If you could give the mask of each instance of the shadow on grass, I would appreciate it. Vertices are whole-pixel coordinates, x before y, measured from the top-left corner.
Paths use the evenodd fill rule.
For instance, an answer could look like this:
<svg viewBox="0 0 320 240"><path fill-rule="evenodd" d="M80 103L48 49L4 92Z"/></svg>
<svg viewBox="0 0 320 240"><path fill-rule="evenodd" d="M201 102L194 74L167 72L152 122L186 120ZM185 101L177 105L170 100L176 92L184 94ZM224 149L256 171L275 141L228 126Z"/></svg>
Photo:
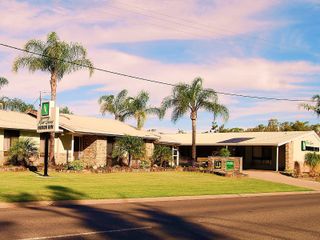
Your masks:
<svg viewBox="0 0 320 240"><path fill-rule="evenodd" d="M24 203L32 201L37 201L40 199L37 196L26 192L20 192L22 193L14 194L0 194L2 196L0 197L6 200L4 201L11 202L12 202L16 204L17 205L24 205Z"/></svg>
<svg viewBox="0 0 320 240"><path fill-rule="evenodd" d="M224 235L210 231L204 227L185 218L164 211L159 208L154 208L151 206L132 204L100 205L80 205L75 201L61 201L58 205L42 207L35 204L31 205L25 204L26 213L25 218L34 217L41 217L42 221L39 220L32 224L40 224L34 226L32 232L27 233L22 229L16 228L11 234L23 232L24 235L19 238L53 236L63 234L71 234L75 232L101 232L94 237L101 237L101 239L151 239L155 240L160 239L226 239ZM52 185L47 187L50 191L50 200L74 200L85 197L85 194L66 187L56 185ZM17 195L4 196L9 201L21 200L24 199L28 201L38 199L30 194L22 193ZM45 220L55 218L59 221L59 228L52 228L52 222ZM69 231L64 226L64 222L73 228L76 226L78 230ZM69 239L79 239L80 235ZM12 235L5 236L12 239ZM42 229L46 229L44 233Z"/></svg>

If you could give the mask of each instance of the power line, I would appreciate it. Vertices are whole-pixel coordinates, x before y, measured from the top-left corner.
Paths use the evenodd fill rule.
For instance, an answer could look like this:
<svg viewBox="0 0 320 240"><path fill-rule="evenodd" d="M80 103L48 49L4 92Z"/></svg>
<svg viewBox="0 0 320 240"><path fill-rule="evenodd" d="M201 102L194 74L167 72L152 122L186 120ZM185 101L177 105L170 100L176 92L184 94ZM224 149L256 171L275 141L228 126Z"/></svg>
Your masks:
<svg viewBox="0 0 320 240"><path fill-rule="evenodd" d="M97 67L91 67L87 65L78 63L73 61L70 61L54 57L49 56L44 54L38 53L17 47L8 44L0 43L0 46L32 54L56 60L67 63L72 64L102 72L103 72L115 75L134 79L147 82L165 85L168 86L175 87L178 85L176 84L168 83L168 82L151 79L119 72L105 69ZM262 96L247 95L227 92L216 91L214 91L218 94L222 95L240 97L253 99L266 100L284 101L297 102L315 102L312 100L296 99L282 98L278 98Z"/></svg>

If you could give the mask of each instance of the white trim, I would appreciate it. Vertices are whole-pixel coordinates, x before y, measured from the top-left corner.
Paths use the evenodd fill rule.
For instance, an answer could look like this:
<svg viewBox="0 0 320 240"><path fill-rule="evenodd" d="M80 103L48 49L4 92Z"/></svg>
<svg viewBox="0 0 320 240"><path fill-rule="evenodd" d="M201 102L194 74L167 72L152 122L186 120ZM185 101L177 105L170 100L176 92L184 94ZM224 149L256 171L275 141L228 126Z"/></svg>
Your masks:
<svg viewBox="0 0 320 240"><path fill-rule="evenodd" d="M279 170L279 146L277 146L276 149L276 172L280 171Z"/></svg>

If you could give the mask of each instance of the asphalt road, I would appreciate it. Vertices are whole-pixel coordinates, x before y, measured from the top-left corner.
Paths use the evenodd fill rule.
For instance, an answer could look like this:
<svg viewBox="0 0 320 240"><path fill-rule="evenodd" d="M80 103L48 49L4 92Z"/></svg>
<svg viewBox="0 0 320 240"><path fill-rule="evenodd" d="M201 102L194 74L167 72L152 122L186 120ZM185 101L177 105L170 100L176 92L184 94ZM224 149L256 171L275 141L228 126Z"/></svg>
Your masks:
<svg viewBox="0 0 320 240"><path fill-rule="evenodd" d="M106 204L85 206L75 205L68 205L56 207L39 207L0 209L0 239L59 239L63 240L68 239L180 239L265 239L320 239L320 194L301 195L262 197L252 197L228 199L195 200L145 203Z"/></svg>

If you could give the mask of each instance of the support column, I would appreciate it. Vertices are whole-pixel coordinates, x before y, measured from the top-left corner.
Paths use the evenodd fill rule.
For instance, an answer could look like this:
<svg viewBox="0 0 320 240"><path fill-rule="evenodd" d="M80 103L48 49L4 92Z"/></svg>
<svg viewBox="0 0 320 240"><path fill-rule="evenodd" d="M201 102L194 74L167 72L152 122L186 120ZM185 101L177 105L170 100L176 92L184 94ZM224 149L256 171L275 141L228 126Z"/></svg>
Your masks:
<svg viewBox="0 0 320 240"><path fill-rule="evenodd" d="M175 148L177 149L177 166L179 166L179 147Z"/></svg>
<svg viewBox="0 0 320 240"><path fill-rule="evenodd" d="M179 149L178 147L174 147L173 145L172 150L172 156L173 164L177 166L179 166Z"/></svg>
<svg viewBox="0 0 320 240"><path fill-rule="evenodd" d="M71 161L74 161L74 136L72 133L71 146Z"/></svg>
<svg viewBox="0 0 320 240"><path fill-rule="evenodd" d="M278 173L279 169L279 146L277 146L276 149L276 170Z"/></svg>

